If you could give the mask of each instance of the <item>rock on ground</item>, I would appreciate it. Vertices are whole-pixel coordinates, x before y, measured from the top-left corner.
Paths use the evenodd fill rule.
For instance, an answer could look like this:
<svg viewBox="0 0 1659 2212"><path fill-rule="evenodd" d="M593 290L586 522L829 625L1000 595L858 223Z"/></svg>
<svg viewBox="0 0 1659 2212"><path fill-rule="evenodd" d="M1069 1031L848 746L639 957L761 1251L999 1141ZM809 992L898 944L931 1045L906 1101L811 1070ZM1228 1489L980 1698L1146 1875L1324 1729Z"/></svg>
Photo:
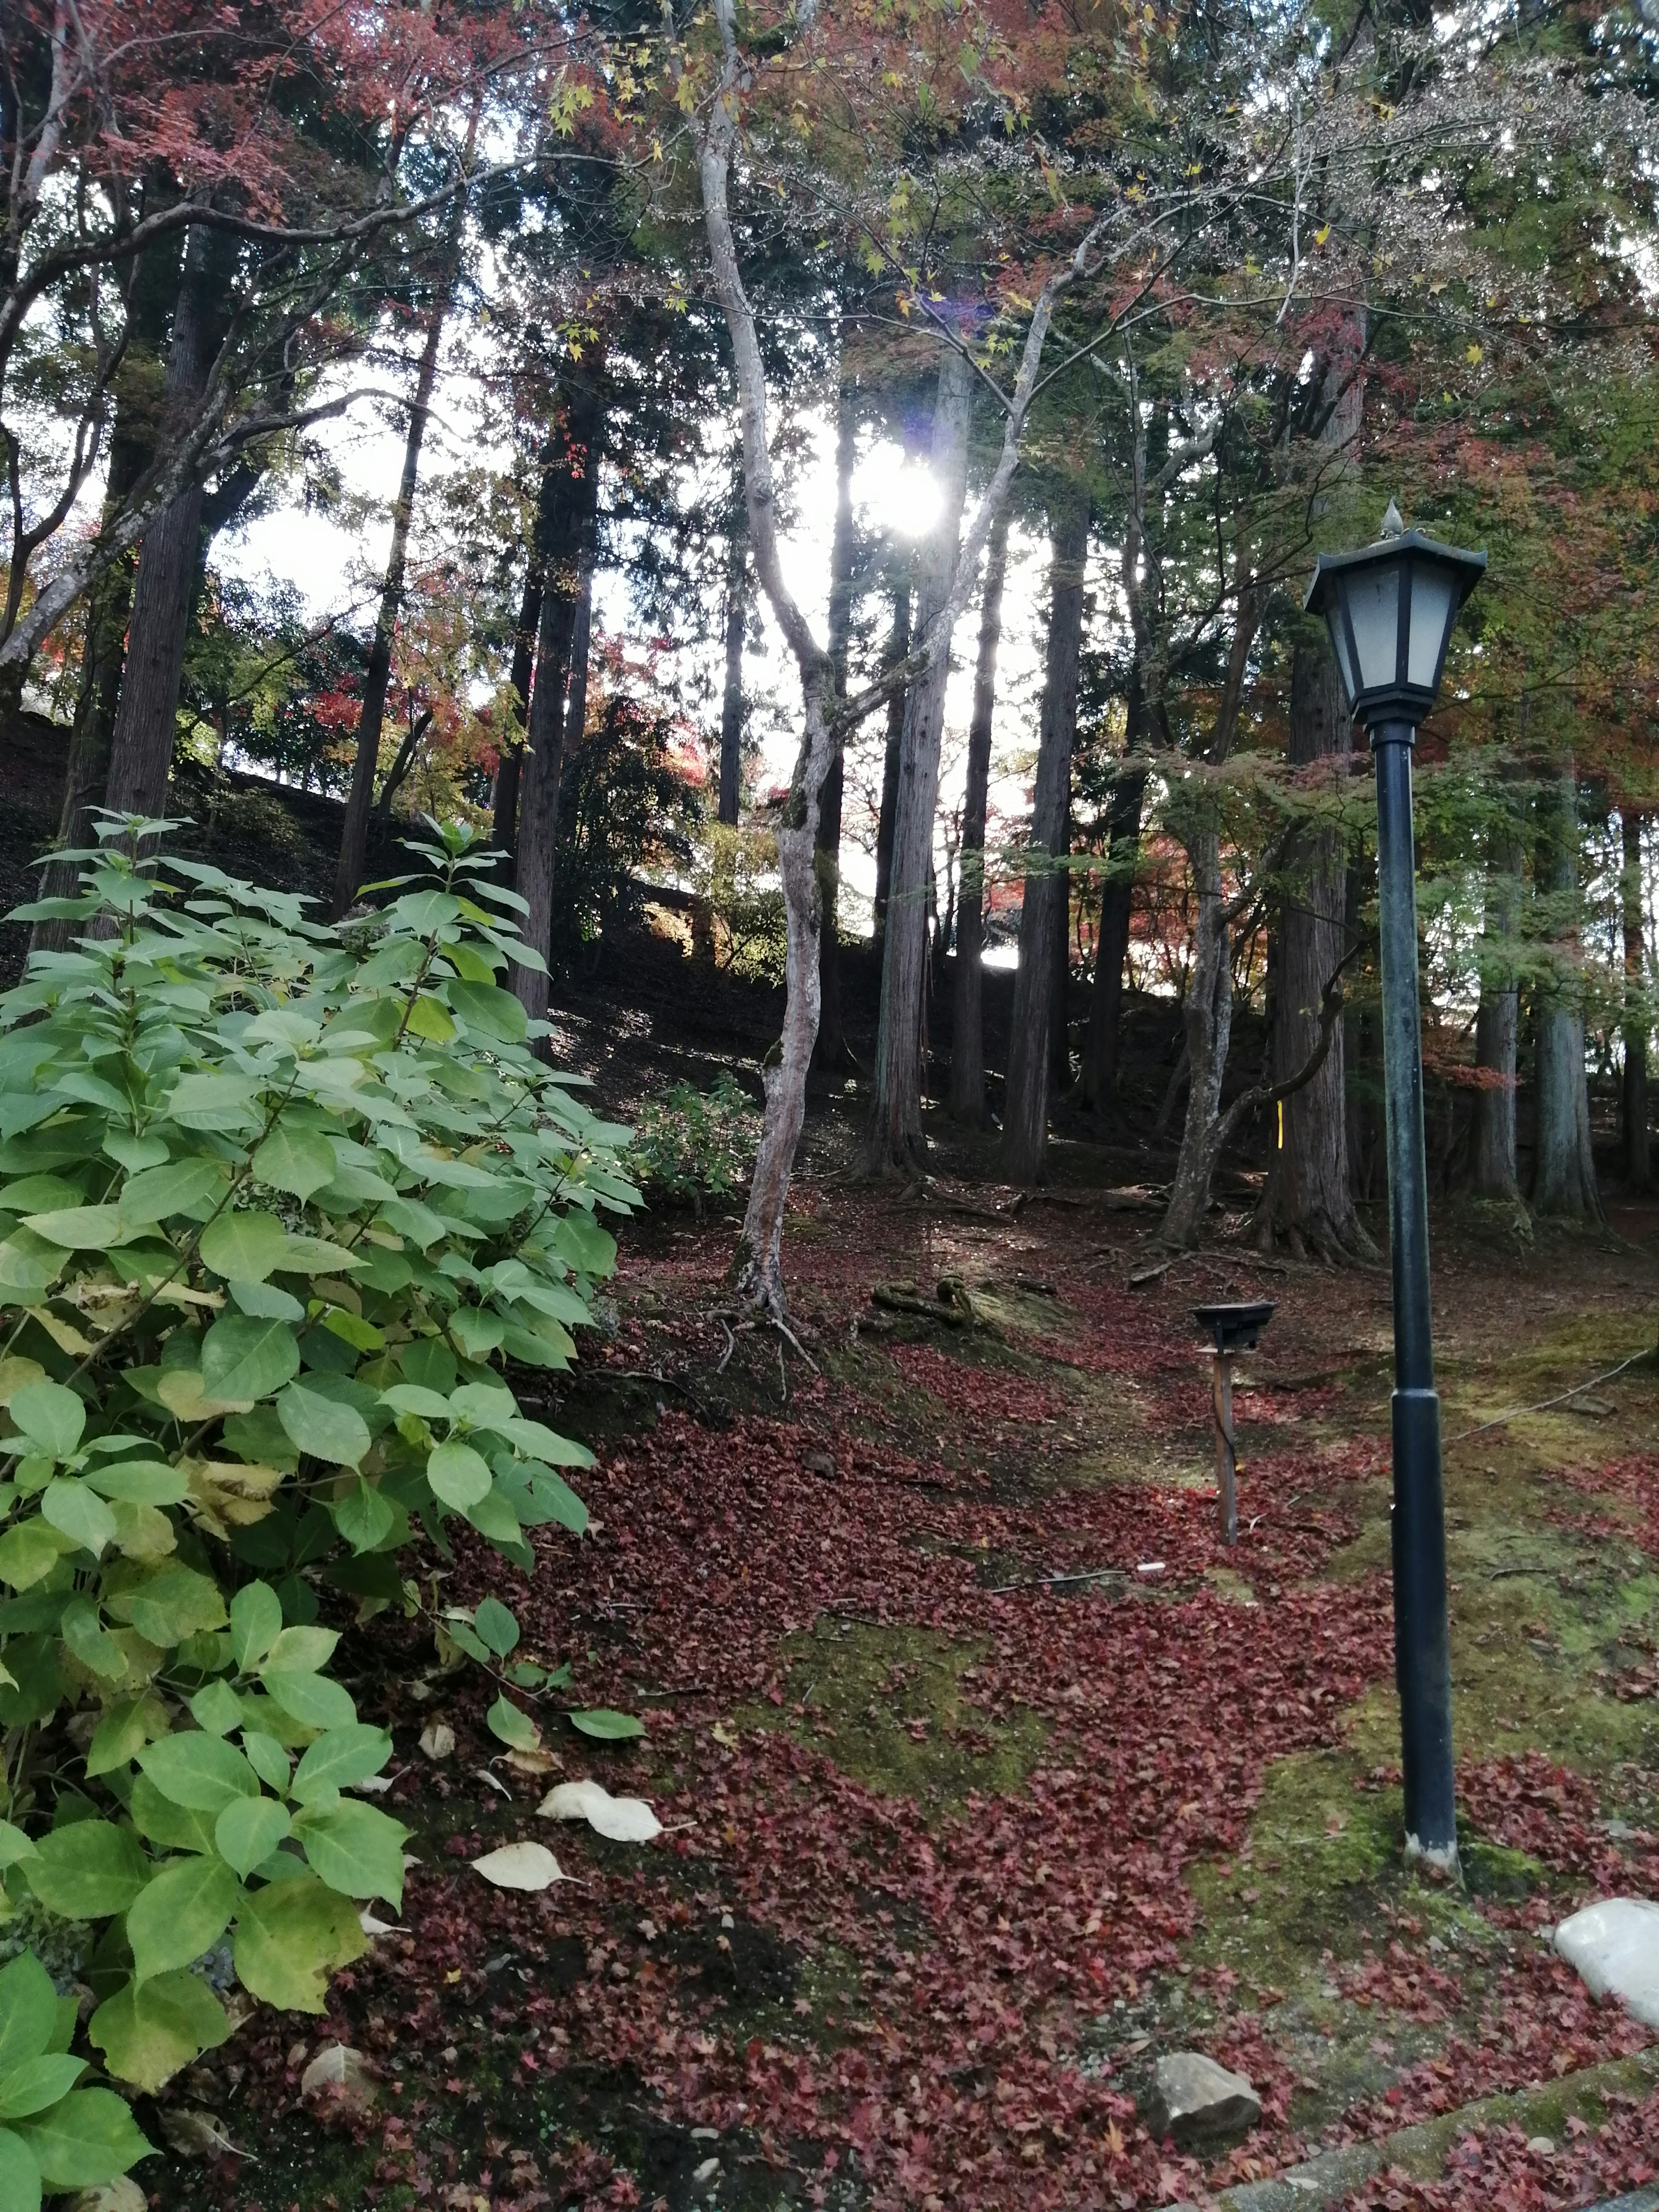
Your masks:
<svg viewBox="0 0 1659 2212"><path fill-rule="evenodd" d="M1638 2021L1659 2028L1659 1904L1641 1899L1617 1897L1585 1907L1557 1927L1553 1941L1558 1954L1575 1968L1594 1996L1617 1996Z"/></svg>
<svg viewBox="0 0 1659 2212"><path fill-rule="evenodd" d="M1253 2128L1261 2118L1261 2101L1249 2080L1198 2052L1182 2051L1160 2057L1156 2063L1152 2091L1145 2104L1143 2116L1155 2137L1171 2136L1178 2147L1215 2141Z"/></svg>

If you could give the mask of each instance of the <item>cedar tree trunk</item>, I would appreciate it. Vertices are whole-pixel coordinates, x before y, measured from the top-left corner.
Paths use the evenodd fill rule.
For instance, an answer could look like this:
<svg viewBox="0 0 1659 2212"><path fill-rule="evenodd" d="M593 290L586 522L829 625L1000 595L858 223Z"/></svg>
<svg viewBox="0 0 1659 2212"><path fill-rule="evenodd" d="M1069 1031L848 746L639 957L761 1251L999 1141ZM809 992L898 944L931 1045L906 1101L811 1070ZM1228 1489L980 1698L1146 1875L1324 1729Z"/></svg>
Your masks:
<svg viewBox="0 0 1659 2212"><path fill-rule="evenodd" d="M554 865L566 728L566 697L578 611L591 558L604 403L591 375L568 390L556 442L555 495L551 503L544 581L520 787L514 887L526 902L520 936L545 963L550 949ZM548 983L545 968L514 963L511 985L533 1021L546 1014Z"/></svg>
<svg viewBox="0 0 1659 2212"><path fill-rule="evenodd" d="M1123 975L1127 954L1146 772L1135 760L1147 740L1144 695L1137 665L1132 675L1127 705L1125 753L1115 774L1109 811L1108 857L1097 935L1095 975L1079 1085L1081 1103L1097 1113L1109 1112L1115 1102L1119 1067Z"/></svg>
<svg viewBox="0 0 1659 2212"><path fill-rule="evenodd" d="M1650 1182L1648 1067L1649 1003L1645 976L1645 934L1642 835L1644 814L1627 805L1620 810L1624 866L1621 895L1626 997L1622 1029L1623 1068L1621 1105L1625 1177L1631 1190L1646 1190Z"/></svg>
<svg viewBox="0 0 1659 2212"><path fill-rule="evenodd" d="M1483 932L1480 948L1480 994L1476 1019L1476 1060L1481 1080L1474 1093L1471 1142L1471 1188L1475 1196L1519 1203L1516 1119L1520 1018L1516 957L1521 906L1522 851L1514 824L1507 820L1494 825L1488 836Z"/></svg>
<svg viewBox="0 0 1659 2212"><path fill-rule="evenodd" d="M944 495L939 520L921 551L918 566L916 628L933 645L927 665L909 688L906 701L896 789L872 1107L862 1156L866 1174L911 1176L922 1164L921 1076L927 933L926 895L934 832L950 640L933 634L951 592L966 489L967 456L974 388L973 368L953 345L945 350L938 378L932 450L933 472Z"/></svg>
<svg viewBox="0 0 1659 2212"><path fill-rule="evenodd" d="M952 1036L948 1105L953 1118L970 1127L983 1126L986 1117L983 1014L984 845L995 696L995 677L1007 560L1009 512L1006 506L998 515L988 543L982 592L972 708L969 734L956 917Z"/></svg>
<svg viewBox="0 0 1659 2212"><path fill-rule="evenodd" d="M1064 954L1069 880L1064 866L1068 830L1071 756L1075 732L1089 518L1087 499L1073 494L1055 512L1052 524L1051 598L1037 761L1019 933L1019 945L1000 1152L1001 1171L1007 1181L1031 1184L1045 1178L1054 1024L1064 1007L1056 1008L1056 938Z"/></svg>
<svg viewBox="0 0 1659 2212"><path fill-rule="evenodd" d="M1579 833L1576 771L1571 760L1544 787L1537 881L1548 904L1547 921L1553 950L1553 975L1538 990L1536 1060L1536 1149L1531 1204L1540 1216L1598 1222L1602 1217L1591 1146L1584 1036L1583 988L1579 940Z"/></svg>
<svg viewBox="0 0 1659 2212"><path fill-rule="evenodd" d="M1285 1100L1257 1236L1264 1250L1282 1236L1299 1258L1310 1249L1329 1261L1376 1258L1376 1249L1355 1211L1348 1162L1344 1038L1339 1029L1316 1077ZM1346 852L1340 827L1310 824L1299 831L1287 849L1274 962L1273 1060L1277 1081L1285 1082L1306 1061L1316 1040L1323 990L1346 952ZM1351 747L1351 721L1323 624L1305 625L1293 648L1288 758L1291 767L1342 775Z"/></svg>

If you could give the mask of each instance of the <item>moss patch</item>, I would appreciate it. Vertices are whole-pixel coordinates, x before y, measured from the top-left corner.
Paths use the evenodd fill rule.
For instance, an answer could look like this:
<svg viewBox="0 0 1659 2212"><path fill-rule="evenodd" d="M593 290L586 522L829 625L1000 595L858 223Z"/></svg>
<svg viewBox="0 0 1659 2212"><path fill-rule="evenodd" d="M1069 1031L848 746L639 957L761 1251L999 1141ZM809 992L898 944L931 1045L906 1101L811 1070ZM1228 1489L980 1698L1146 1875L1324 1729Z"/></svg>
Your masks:
<svg viewBox="0 0 1659 2212"><path fill-rule="evenodd" d="M954 1641L933 1631L824 1620L787 1644L791 1662L782 1711L770 1705L747 1709L738 1717L744 1727L787 1728L798 1739L830 1758L842 1772L871 1790L913 1800L931 1820L960 1809L971 1794L1006 1794L1018 1789L1040 1757L1048 1730L1036 1714L994 1722L973 1709L968 1673L984 1655L985 1646Z"/></svg>

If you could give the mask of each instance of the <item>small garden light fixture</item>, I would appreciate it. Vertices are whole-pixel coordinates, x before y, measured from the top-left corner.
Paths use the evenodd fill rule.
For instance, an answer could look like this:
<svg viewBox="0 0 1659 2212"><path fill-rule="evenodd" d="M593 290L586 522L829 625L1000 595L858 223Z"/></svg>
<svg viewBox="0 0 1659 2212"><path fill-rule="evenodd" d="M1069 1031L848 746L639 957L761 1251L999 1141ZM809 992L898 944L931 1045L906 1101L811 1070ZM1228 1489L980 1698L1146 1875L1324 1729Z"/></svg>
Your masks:
<svg viewBox="0 0 1659 2212"><path fill-rule="evenodd" d="M1391 501L1378 542L1357 552L1320 556L1305 606L1325 616L1349 708L1365 722L1376 764L1384 1060L1395 1378L1392 1405L1392 1542L1397 1684L1401 1704L1407 1853L1453 1875L1457 1868L1439 1407L1433 1376L1412 805L1412 753L1417 730L1435 704L1453 620L1486 568L1486 554L1453 549L1404 526Z"/></svg>
<svg viewBox="0 0 1659 2212"><path fill-rule="evenodd" d="M1230 1547L1237 1541L1237 1456L1232 1404L1232 1359L1238 1352L1255 1349L1261 1332L1276 1310L1273 1301L1210 1304L1193 1309L1200 1328L1213 1334L1212 1425L1215 1431L1217 1483L1224 1541Z"/></svg>

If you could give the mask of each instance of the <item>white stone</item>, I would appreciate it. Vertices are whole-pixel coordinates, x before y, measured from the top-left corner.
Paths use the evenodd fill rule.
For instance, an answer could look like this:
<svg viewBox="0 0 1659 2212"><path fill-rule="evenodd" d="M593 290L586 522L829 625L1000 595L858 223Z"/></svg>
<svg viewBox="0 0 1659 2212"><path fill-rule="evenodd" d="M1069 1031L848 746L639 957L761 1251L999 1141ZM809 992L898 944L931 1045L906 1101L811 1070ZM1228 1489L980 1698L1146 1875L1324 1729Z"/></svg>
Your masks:
<svg viewBox="0 0 1659 2212"><path fill-rule="evenodd" d="M1577 1972L1594 1996L1619 1996L1635 2018L1649 2027L1659 2027L1659 1905L1645 1899L1617 1897L1586 1907L1559 1925L1553 1939L1556 1952Z"/></svg>
<svg viewBox="0 0 1659 2212"><path fill-rule="evenodd" d="M1153 2091L1146 2104L1145 2117L1154 2137L1171 2136L1180 2147L1241 2132L1256 2125L1261 2118L1261 2101L1249 2080L1198 2052L1181 2051L1159 2058L1155 2065Z"/></svg>

